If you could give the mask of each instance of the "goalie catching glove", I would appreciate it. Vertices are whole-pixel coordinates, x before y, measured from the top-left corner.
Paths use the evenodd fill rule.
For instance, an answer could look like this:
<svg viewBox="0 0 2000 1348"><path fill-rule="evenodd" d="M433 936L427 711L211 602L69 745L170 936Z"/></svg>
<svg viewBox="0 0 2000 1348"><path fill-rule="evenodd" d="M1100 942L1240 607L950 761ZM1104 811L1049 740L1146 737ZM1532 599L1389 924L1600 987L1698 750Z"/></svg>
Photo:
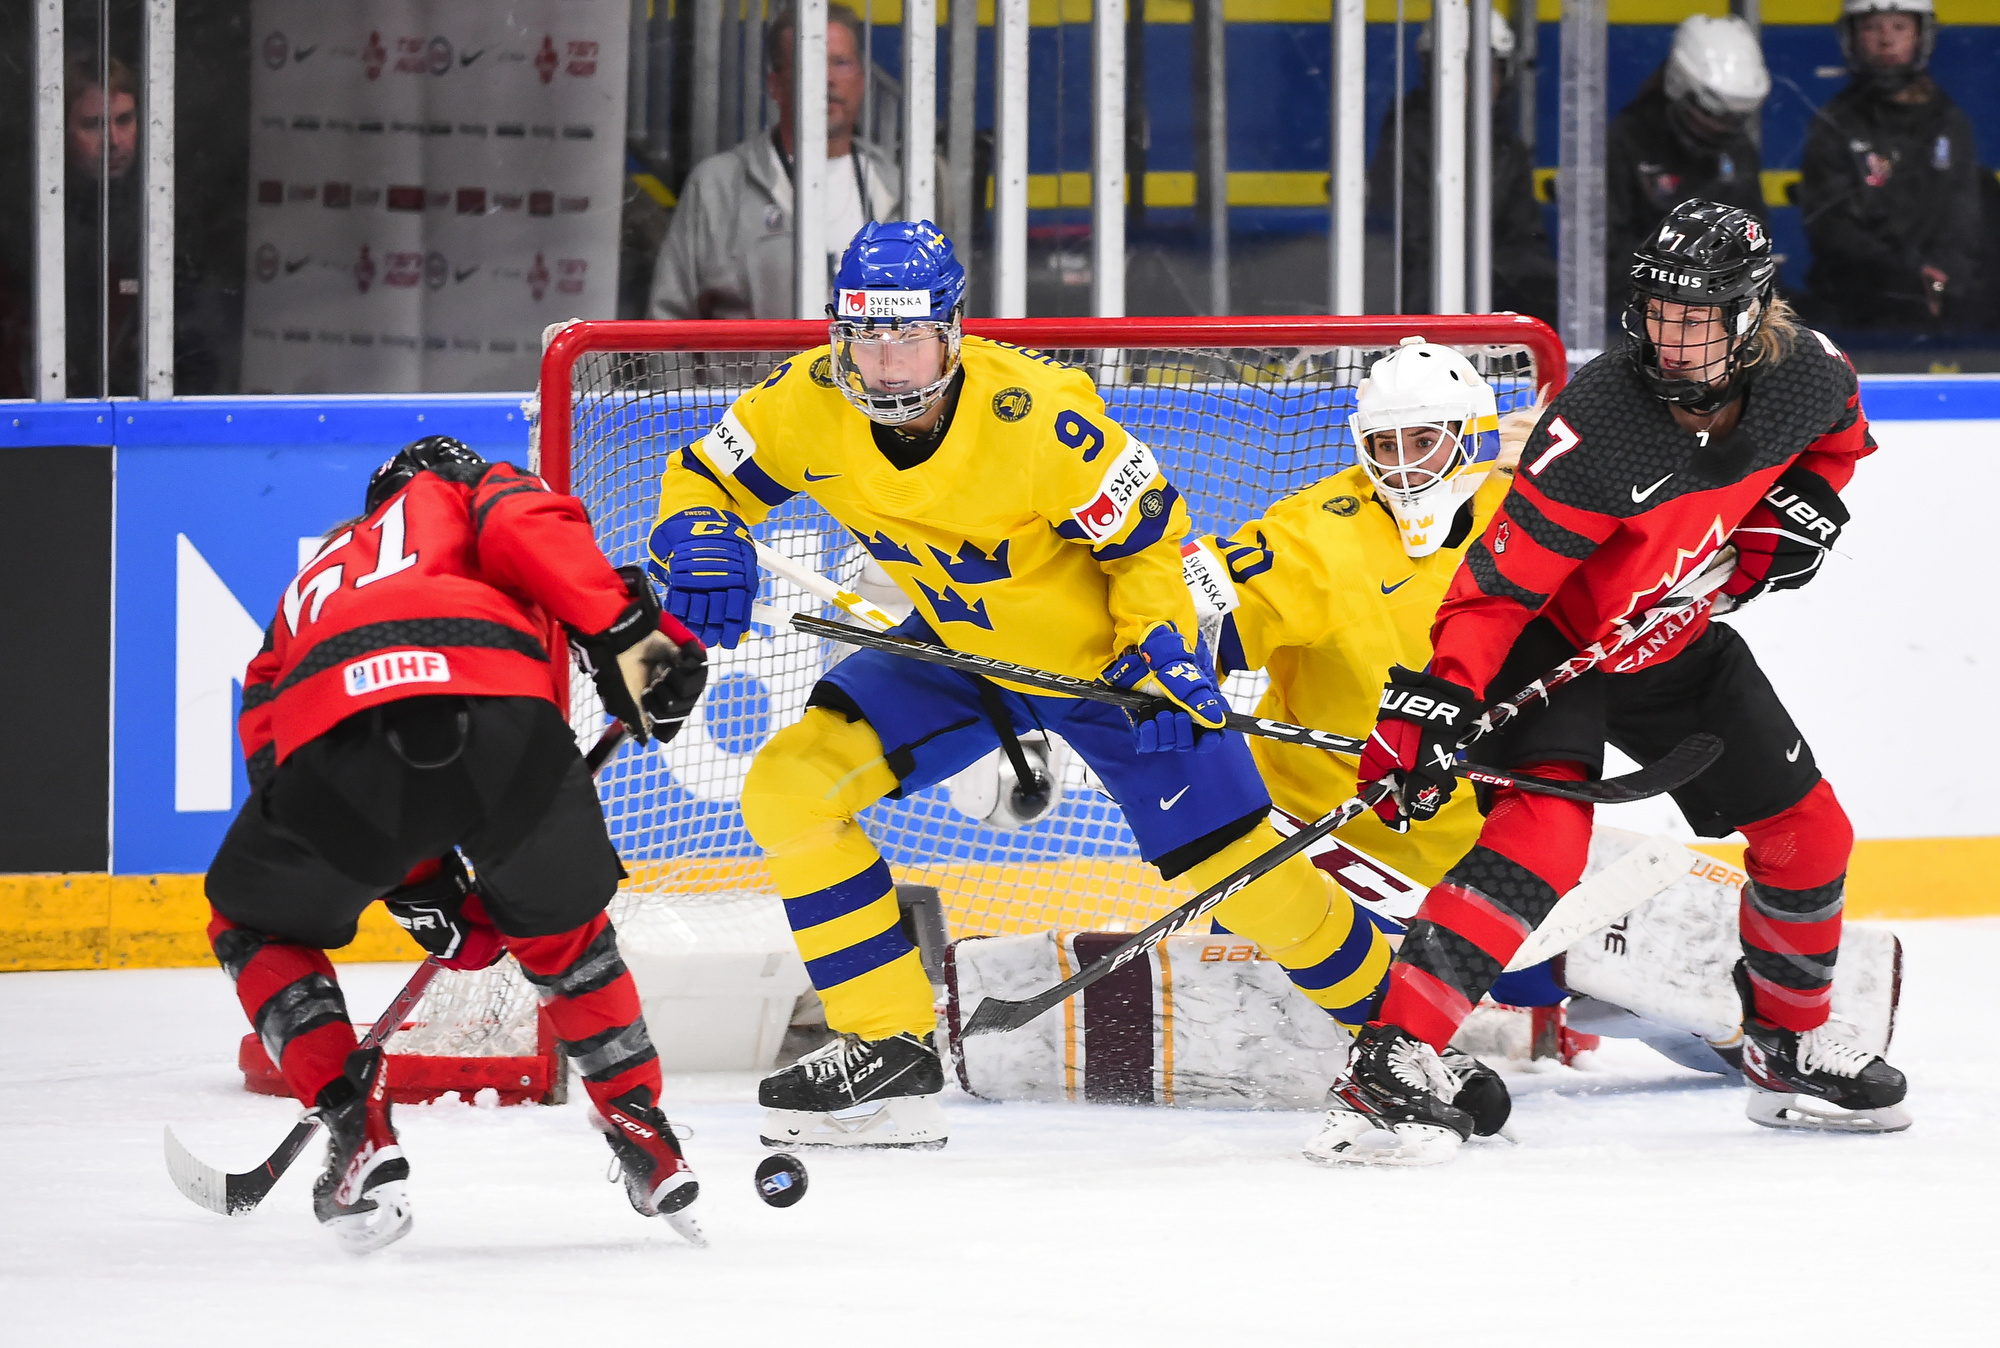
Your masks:
<svg viewBox="0 0 2000 1348"><path fill-rule="evenodd" d="M606 630L589 636L572 631L571 640L579 667L592 677L606 711L624 723L642 746L653 735L664 745L675 737L696 704L708 677L704 645L674 617L663 614L649 579L639 566L624 566L617 571L633 601Z"/></svg>
<svg viewBox="0 0 2000 1348"><path fill-rule="evenodd" d="M1145 693L1163 700L1156 712L1128 711L1139 752L1191 751L1210 752L1220 746L1219 732L1224 726L1230 708L1218 689L1206 652L1193 653L1173 625L1163 622L1152 628L1138 646L1130 648L1104 671L1103 681L1115 687Z"/></svg>
<svg viewBox="0 0 2000 1348"><path fill-rule="evenodd" d="M382 899L392 918L422 947L444 967L467 972L490 967L506 953L502 937L490 919L460 857L454 852L416 866L401 884Z"/></svg>
<svg viewBox="0 0 2000 1348"><path fill-rule="evenodd" d="M1737 568L1722 590L1741 604L1769 591L1797 589L1814 577L1851 514L1827 480L1811 470L1795 467L1784 473L1751 509L1727 540L1737 548Z"/></svg>
<svg viewBox="0 0 2000 1348"><path fill-rule="evenodd" d="M1447 679L1395 665L1384 689L1376 725L1359 759L1357 785L1364 790L1380 782L1389 785L1390 793L1372 807L1385 823L1398 831L1406 831L1409 821L1429 821L1449 799L1455 787L1455 747L1470 725L1479 700L1467 689Z"/></svg>

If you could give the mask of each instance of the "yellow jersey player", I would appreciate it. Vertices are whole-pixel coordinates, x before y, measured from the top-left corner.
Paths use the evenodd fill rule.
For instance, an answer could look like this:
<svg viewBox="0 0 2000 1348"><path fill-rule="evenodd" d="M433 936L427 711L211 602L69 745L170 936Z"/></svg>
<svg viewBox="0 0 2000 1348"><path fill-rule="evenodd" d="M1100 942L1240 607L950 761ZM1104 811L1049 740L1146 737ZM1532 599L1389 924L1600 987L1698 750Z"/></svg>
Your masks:
<svg viewBox="0 0 2000 1348"><path fill-rule="evenodd" d="M1353 734L1374 722L1383 674L1393 663L1421 669L1430 659L1430 624L1468 545L1480 535L1508 489L1507 477L1493 471L1501 449L1495 395L1466 359L1454 350L1413 337L1373 366L1358 392L1351 422L1360 462L1282 500L1228 537L1204 538L1187 560L1195 590L1227 610L1216 651L1221 673L1263 668L1272 679L1256 710L1259 716ZM1371 812L1342 829L1339 839L1428 887L1469 849L1483 822L1469 792L1443 808L1427 830L1393 831ZM1278 807L1298 819L1312 819L1355 794L1355 762L1310 746L1255 738L1249 746Z"/></svg>
<svg viewBox="0 0 2000 1348"><path fill-rule="evenodd" d="M836 275L830 346L801 353L740 399L704 439L677 452L663 476L660 518L648 542L654 570L668 585L668 608L706 641L732 648L747 627L758 574L747 526L803 490L853 533L916 606L898 631L927 641L1144 691L1159 697L1158 713L1134 718L1096 702L1025 693L890 654L862 650L834 667L815 688L804 717L765 744L746 778L741 809L764 854L836 1040L760 1084L769 1145L940 1146L947 1138L931 989L902 930L889 869L855 820L873 802L938 784L1012 735L1040 729L1059 733L1091 766L1124 811L1143 856L1169 880L1204 888L1280 841L1267 820L1270 802L1242 738L1220 730L1226 708L1205 655L1189 650L1196 617L1180 571L1187 510L1148 447L1111 420L1089 377L1045 357L960 333L965 277L948 240L927 222L867 225L848 248ZM1221 907L1220 916L1286 968L1305 995L1350 1029L1363 1021L1391 954L1382 934L1302 856L1279 866Z"/></svg>

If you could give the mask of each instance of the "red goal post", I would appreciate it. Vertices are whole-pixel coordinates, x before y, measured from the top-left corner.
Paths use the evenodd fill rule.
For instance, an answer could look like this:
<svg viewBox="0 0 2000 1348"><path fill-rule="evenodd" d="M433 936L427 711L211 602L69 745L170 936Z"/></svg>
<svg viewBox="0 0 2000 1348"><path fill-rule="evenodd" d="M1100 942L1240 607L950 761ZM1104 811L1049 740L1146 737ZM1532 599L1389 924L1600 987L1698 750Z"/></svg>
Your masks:
<svg viewBox="0 0 2000 1348"><path fill-rule="evenodd" d="M1113 418L1152 447L1187 502L1197 532L1220 532L1253 519L1272 503L1354 462L1347 421L1354 388L1372 361L1412 334L1462 350L1494 384L1504 413L1562 385L1568 369L1560 338L1538 319L1510 315L973 320L965 332L1046 353L1091 372ZM828 341L824 322L574 321L548 338L540 373L534 466L552 488L580 496L613 563L642 562L666 456L701 437L734 399L784 361ZM812 683L838 655L772 621L735 651L712 653L710 692L680 738L663 750L621 754L599 779L607 821L632 878L626 898L685 903L772 893L736 804L747 763L769 735L801 714ZM955 810L949 783L870 809L862 821L900 881L937 886L955 935L1067 927L1134 928L1179 900L1138 859L1129 831L1078 763L1070 763L1062 807L1031 830L1009 833ZM849 586L867 579L868 554L802 494L757 528L760 539ZM603 723L591 688L569 679L573 720L586 738ZM761 600L781 613L823 606L767 575ZM1236 675L1228 690L1239 703L1261 689L1254 676Z"/></svg>

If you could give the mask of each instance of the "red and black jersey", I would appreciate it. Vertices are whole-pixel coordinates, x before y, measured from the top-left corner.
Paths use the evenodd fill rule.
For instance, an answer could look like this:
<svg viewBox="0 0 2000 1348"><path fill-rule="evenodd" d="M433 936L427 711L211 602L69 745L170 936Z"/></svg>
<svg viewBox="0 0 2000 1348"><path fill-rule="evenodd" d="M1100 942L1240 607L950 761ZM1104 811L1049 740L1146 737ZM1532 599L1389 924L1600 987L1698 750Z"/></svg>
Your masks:
<svg viewBox="0 0 2000 1348"><path fill-rule="evenodd" d="M1778 363L1751 378L1738 426L1723 438L1685 430L1651 391L1622 349L1593 359L1551 402L1528 441L1510 493L1458 570L1434 621L1432 671L1483 694L1523 627L1540 613L1580 649L1602 638L1623 618L1648 606L1685 576L1701 568L1788 469L1816 472L1836 491L1846 487L1857 460L1875 449L1861 408L1856 375L1844 355L1822 335L1806 331ZM1703 613L1655 660L1669 658L1706 629Z"/></svg>
<svg viewBox="0 0 2000 1348"><path fill-rule="evenodd" d="M367 517L336 532L288 585L261 649L245 673L239 733L254 780L345 718L374 705L412 696L455 694L558 699L554 671L544 640L552 617L583 633L603 632L633 602L595 542L585 512L575 497L551 493L539 478L502 462L469 469L424 471Z"/></svg>

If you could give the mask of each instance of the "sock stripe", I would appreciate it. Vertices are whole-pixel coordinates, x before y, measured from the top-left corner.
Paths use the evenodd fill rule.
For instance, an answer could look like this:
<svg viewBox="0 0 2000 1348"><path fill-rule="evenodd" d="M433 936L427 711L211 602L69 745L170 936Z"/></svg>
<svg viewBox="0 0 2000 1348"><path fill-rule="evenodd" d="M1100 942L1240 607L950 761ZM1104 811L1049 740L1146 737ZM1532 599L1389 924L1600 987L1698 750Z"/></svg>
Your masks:
<svg viewBox="0 0 2000 1348"><path fill-rule="evenodd" d="M1471 887L1446 881L1434 886L1427 895L1414 920L1427 920L1464 938L1504 967L1532 929L1527 921Z"/></svg>
<svg viewBox="0 0 2000 1348"><path fill-rule="evenodd" d="M1473 1005L1462 993L1434 976L1411 965L1399 962L1391 968L1380 1020L1398 1026L1440 1050L1447 1045L1458 1027L1470 1013Z"/></svg>
<svg viewBox="0 0 2000 1348"><path fill-rule="evenodd" d="M886 863L879 859L857 875L808 894L784 899L788 922L795 932L803 931L859 910L876 901L883 895L894 891L894 882Z"/></svg>

